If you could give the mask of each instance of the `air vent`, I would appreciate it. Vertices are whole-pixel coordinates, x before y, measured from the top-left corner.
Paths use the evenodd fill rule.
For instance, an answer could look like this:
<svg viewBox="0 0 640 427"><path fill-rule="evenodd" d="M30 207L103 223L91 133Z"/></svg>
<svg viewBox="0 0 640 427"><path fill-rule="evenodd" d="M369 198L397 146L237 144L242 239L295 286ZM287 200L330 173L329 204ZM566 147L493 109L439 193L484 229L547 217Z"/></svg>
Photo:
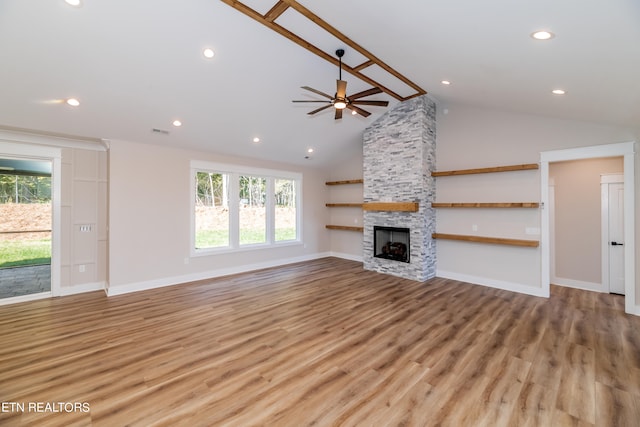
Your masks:
<svg viewBox="0 0 640 427"><path fill-rule="evenodd" d="M152 128L152 132L167 135L169 135L169 131L161 129L156 128Z"/></svg>

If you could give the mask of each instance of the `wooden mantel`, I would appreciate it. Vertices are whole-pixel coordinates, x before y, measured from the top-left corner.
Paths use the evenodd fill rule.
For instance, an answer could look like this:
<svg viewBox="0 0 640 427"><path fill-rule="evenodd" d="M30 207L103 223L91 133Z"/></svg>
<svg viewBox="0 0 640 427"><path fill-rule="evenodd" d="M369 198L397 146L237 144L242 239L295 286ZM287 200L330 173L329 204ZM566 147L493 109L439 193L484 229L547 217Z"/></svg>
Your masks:
<svg viewBox="0 0 640 427"><path fill-rule="evenodd" d="M416 212L419 210L419 202L365 202L362 206L363 211L393 211Z"/></svg>

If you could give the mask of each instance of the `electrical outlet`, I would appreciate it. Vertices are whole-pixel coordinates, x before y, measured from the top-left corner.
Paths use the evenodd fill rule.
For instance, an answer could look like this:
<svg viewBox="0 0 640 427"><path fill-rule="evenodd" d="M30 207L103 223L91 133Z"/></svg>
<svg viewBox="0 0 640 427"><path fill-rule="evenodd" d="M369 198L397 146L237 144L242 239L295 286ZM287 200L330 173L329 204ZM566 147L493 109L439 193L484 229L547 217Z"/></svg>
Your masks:
<svg viewBox="0 0 640 427"><path fill-rule="evenodd" d="M84 273L86 270L86 266L84 265L79 265L78 269L80 273Z"/></svg>
<svg viewBox="0 0 640 427"><path fill-rule="evenodd" d="M472 231L478 231L478 226L477 224L473 224L472 227Z"/></svg>

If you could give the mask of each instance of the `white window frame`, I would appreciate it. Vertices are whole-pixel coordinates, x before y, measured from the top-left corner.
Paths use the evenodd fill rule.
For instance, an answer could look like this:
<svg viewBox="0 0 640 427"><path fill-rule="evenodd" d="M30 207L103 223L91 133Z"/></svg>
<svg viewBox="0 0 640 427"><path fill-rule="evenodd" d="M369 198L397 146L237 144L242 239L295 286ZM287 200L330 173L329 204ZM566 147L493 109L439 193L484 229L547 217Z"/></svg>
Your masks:
<svg viewBox="0 0 640 427"><path fill-rule="evenodd" d="M238 165L192 160L190 166L189 182L190 190L190 255L194 257L277 247L302 244L302 174L294 172L250 167ZM195 202L196 194L195 177L198 172L225 174L229 175L229 246L206 248L195 248ZM266 178L266 199L265 203L266 215L266 242L262 243L240 245L239 240L239 176L250 176ZM286 179L295 181L296 191L296 236L295 240L275 241L275 179Z"/></svg>

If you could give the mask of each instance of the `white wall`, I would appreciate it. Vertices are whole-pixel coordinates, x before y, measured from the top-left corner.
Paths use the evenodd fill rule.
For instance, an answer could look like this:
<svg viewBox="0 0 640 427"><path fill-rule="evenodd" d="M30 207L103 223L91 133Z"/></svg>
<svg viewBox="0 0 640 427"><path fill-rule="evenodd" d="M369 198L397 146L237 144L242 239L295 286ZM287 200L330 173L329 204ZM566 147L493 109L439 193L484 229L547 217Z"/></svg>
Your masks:
<svg viewBox="0 0 640 427"><path fill-rule="evenodd" d="M326 197L325 175L320 171L261 161L233 158L202 152L168 148L123 141L112 141L110 150L109 213L110 226L109 235L109 295L173 284L315 257L329 252L329 238L324 226L329 219L324 203ZM290 246L190 258L190 161L194 159L303 173L303 243Z"/></svg>
<svg viewBox="0 0 640 427"><path fill-rule="evenodd" d="M461 169L540 162L540 152L545 151L631 141L637 137L632 130L583 122L557 119L458 105L448 105L446 115L440 107L437 121L437 146L436 161L438 170ZM541 294L541 254L539 248L523 248L439 240L437 244L438 275L534 294ZM540 176L538 171L528 171L468 176L473 178L457 177L437 178L436 201L540 201ZM439 209L437 213L437 228L439 232L533 239L539 239L538 235L525 234L526 229L540 227L540 210L515 209L507 211L472 209L463 210ZM478 226L477 232L471 231L474 224ZM640 282L635 285L640 290Z"/></svg>

